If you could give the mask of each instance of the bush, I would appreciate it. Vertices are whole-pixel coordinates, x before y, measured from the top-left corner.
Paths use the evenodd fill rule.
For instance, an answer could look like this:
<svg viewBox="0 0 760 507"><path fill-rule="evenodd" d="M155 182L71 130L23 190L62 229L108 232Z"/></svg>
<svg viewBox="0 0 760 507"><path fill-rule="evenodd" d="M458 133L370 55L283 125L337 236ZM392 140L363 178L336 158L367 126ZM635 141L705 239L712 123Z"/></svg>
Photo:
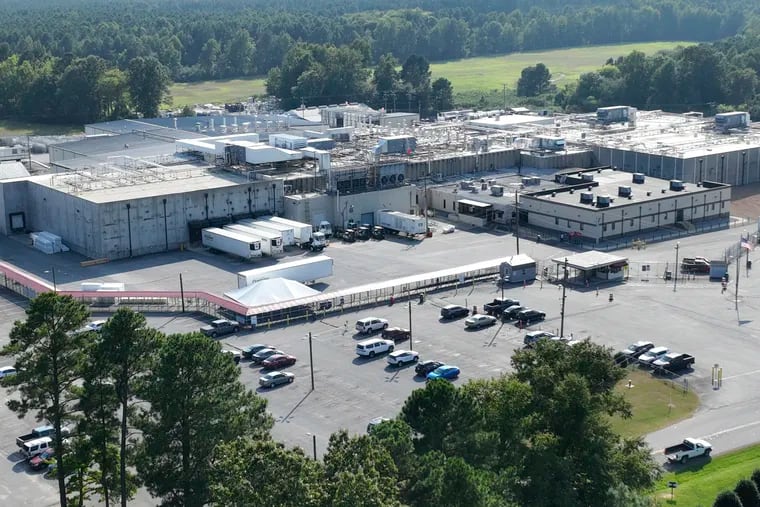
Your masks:
<svg viewBox="0 0 760 507"><path fill-rule="evenodd" d="M760 491L760 469L756 469L752 472L751 477L751 479L754 483L759 491Z"/></svg>
<svg viewBox="0 0 760 507"><path fill-rule="evenodd" d="M740 499L743 507L760 507L760 493L755 483L749 479L743 479L737 483L734 491Z"/></svg>
<svg viewBox="0 0 760 507"><path fill-rule="evenodd" d="M718 495L712 507L743 507L740 499L735 492L731 491L724 491Z"/></svg>

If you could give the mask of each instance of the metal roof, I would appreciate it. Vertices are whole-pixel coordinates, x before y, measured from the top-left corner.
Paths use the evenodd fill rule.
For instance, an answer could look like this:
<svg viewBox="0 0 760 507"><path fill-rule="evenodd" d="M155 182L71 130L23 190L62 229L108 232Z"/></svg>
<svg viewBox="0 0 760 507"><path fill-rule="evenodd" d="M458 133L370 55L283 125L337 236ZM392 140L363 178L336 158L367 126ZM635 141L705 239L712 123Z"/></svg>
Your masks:
<svg viewBox="0 0 760 507"><path fill-rule="evenodd" d="M568 267L584 271L596 269L617 264L627 264L628 260L626 257L621 257L598 251L593 250L586 252L564 257L553 258L552 261L557 264L564 264L566 261Z"/></svg>
<svg viewBox="0 0 760 507"><path fill-rule="evenodd" d="M491 207L494 205L487 203L485 203L467 199L461 199L457 201L458 203L472 206L482 208L486 208Z"/></svg>

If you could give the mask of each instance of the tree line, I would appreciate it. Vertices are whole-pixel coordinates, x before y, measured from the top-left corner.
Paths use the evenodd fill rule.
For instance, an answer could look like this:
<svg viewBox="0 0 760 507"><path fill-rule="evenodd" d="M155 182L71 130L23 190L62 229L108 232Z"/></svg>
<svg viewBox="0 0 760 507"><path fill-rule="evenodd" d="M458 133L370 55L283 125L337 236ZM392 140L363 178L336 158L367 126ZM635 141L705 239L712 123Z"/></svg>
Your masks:
<svg viewBox="0 0 760 507"><path fill-rule="evenodd" d="M308 5L292 0L282 2L223 0L211 3L194 0L161 1L155 0L105 2L98 0L61 0L25 2L10 0L0 5L0 53L17 54L21 60L35 62L48 57L86 58L91 55L104 59L110 66L125 70L134 57L157 58L176 82L261 75L280 65L285 54L298 42L342 47L357 42L366 46L373 64L387 53L402 61L412 55L421 55L431 61L552 48L614 43L671 40L710 41L733 35L751 25L750 18L759 8L748 0L662 0L580 0L561 2L554 0L477 1L462 7L461 2L430 0L424 2L367 0L355 1L311 0Z"/></svg>
<svg viewBox="0 0 760 507"><path fill-rule="evenodd" d="M86 306L70 297L47 293L32 299L25 321L16 321L3 354L13 355L18 373L2 380L12 395L8 406L21 416L31 413L55 426L56 473L62 507L98 500L108 505L126 505L141 484L164 505L184 506L381 507L392 506L515 507L522 504L540 507L625 507L646 504L646 493L654 484L660 472L643 440L622 438L611 429L609 415L631 416L629 404L613 389L625 372L614 364L609 349L586 342L570 348L549 340L530 350L516 352L512 360L513 373L492 379L471 381L460 387L440 379L412 392L396 418L376 425L369 435L349 435L344 429L332 435L322 461L310 459L299 448L287 448L271 438L272 417L266 412L266 401L240 384L240 370L215 341L199 333L165 335L148 327L142 314L120 308L99 331L78 332L90 318ZM61 428L74 424L71 437L63 438Z"/></svg>

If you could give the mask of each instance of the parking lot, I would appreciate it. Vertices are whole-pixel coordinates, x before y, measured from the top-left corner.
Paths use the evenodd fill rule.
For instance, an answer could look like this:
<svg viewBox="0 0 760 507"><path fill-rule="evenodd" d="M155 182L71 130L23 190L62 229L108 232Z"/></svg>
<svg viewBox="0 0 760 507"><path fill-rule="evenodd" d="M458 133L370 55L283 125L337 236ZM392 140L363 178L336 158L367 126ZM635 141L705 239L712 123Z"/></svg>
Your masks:
<svg viewBox="0 0 760 507"><path fill-rule="evenodd" d="M674 291L674 282L632 275L627 284L566 290L565 336L590 340L618 349L636 340L649 339L674 351L693 354L696 358L695 370L683 376L701 396L703 412L734 404L754 405L760 397L760 374L755 363L760 350L760 327L755 319L760 301L755 274L746 275L742 266L738 312L735 308L733 274L728 293L721 293L720 285L701 278L680 281ZM297 375L295 383L270 389L258 389L260 370L244 360L241 364L241 381L267 398L275 421L274 438L311 452L312 435L316 436L318 454L324 453L330 433L345 427L352 433L363 433L370 418L396 415L412 390L424 386L424 380L414 375L413 366L398 368L388 366L384 355L368 360L355 355L355 343L364 337L355 336L353 325L358 318L372 316L387 318L392 326L409 327L409 306L405 300L362 311L331 315L325 320L269 329L247 330L219 339L225 348L240 348L253 343L269 343L298 358L298 363L287 369ZM459 366L462 372L455 383L460 385L474 378L490 378L509 370L510 356L515 348L521 347L525 331L507 323L475 331L465 331L463 319L440 323L439 308L447 304L483 305L502 293L494 283L483 283L429 295L422 305L415 299L411 302L413 345L423 359L434 359ZM327 252L336 259L336 284L365 282L365 278L382 279L508 255L514 239L459 231L438 242L411 244L389 241L360 245L332 245ZM6 430L0 445L9 465L0 469L0 502L18 504L22 497L36 504L56 503L55 484L29 472L16 460L14 438L36 424L31 416L21 421L4 407L0 407L0 422ZM529 285L507 288L504 295L547 313L547 320L529 328L556 331L560 328L561 288L538 281ZM740 232L731 230L681 239L681 255L717 256ZM148 323L168 333L196 331L207 319L200 315L150 314ZM24 301L9 292L1 292L0 344L5 343L14 318L23 318ZM664 263L673 256L674 243L661 243L640 251L616 252L634 259ZM540 259L563 254L557 246L523 242L522 252ZM723 368L724 388L713 391L710 382L711 366L717 362ZM134 268L120 275L137 281L147 273L157 276L158 263L155 267ZM312 335L315 390L311 390L308 333ZM213 276L207 264L200 265L194 281ZM468 245L466 258L456 251L462 241Z"/></svg>

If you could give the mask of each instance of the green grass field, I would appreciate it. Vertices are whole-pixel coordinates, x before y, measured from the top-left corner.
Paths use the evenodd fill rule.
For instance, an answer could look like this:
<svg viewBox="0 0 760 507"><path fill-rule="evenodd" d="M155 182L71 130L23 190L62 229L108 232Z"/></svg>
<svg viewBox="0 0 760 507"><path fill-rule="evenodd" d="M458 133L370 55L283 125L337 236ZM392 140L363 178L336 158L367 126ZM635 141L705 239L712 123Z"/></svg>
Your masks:
<svg viewBox="0 0 760 507"><path fill-rule="evenodd" d="M431 64L433 78L444 77L451 81L455 92L502 90L505 83L508 88L515 88L522 69L543 62L549 69L557 86L576 81L581 74L602 67L607 59L626 55L636 49L648 55L664 50L672 49L680 45L690 45L695 43L685 42L653 42L615 45L583 47L537 52L515 53L501 56L479 57Z"/></svg>
<svg viewBox="0 0 760 507"><path fill-rule="evenodd" d="M717 495L722 491L729 489L733 490L737 482L744 478L748 478L755 469L760 468L760 445L756 445L720 456L714 458L696 459L684 467L680 467L664 475L659 481L660 485L655 493L657 504L663 506L704 507L712 506ZM674 500L670 499L670 489L666 487L669 481L676 481L678 485L674 492Z"/></svg>
<svg viewBox="0 0 760 507"><path fill-rule="evenodd" d="M629 420L616 417L612 419L613 428L619 433L626 436L640 436L670 425L691 416L699 405L699 400L696 394L691 391L684 392L683 388L664 380L653 377L648 373L632 369L629 374L617 385L616 390L624 395L633 407L633 416ZM628 379L632 380L633 388L627 388Z"/></svg>
<svg viewBox="0 0 760 507"><path fill-rule="evenodd" d="M558 85L574 81L583 73L602 67L608 58L626 55L636 49L648 54L682 45L694 44L686 42L655 42L574 48L539 52L517 53L499 56L469 58L455 61L431 64L433 78L446 77L453 83L455 93L481 92L496 90L500 93L504 84L509 88L514 88L523 68L541 62L550 69ZM170 89L174 107L197 104L230 102L265 93L265 77L197 82L191 83L176 83Z"/></svg>
<svg viewBox="0 0 760 507"><path fill-rule="evenodd" d="M244 100L253 95L260 95L265 93L265 77L254 78L208 81L188 83L176 83L170 87L174 107L181 107L185 105L232 102Z"/></svg>

